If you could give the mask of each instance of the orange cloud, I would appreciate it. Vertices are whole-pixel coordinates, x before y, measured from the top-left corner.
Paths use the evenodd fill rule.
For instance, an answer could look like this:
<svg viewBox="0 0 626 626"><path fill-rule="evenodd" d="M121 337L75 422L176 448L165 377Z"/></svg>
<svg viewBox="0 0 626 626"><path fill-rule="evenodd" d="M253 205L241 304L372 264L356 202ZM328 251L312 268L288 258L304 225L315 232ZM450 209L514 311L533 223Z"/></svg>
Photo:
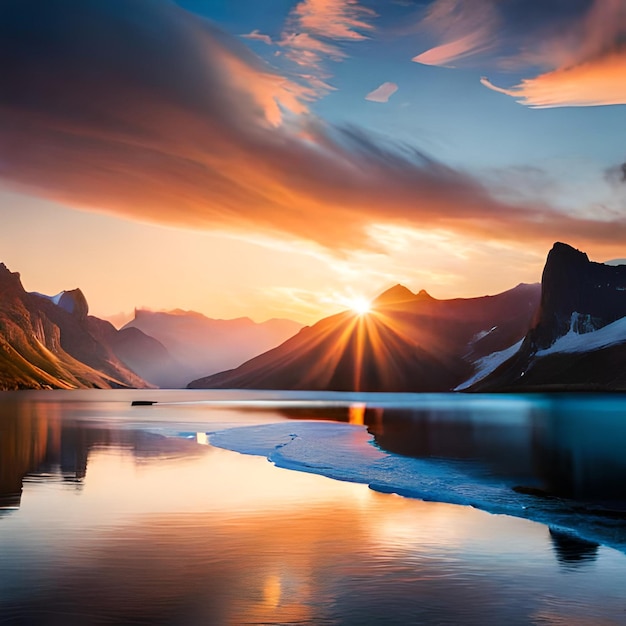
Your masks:
<svg viewBox="0 0 626 626"><path fill-rule="evenodd" d="M507 60L506 66L526 64L538 64L550 69L535 77L522 80L518 85L507 89L496 86L486 78L480 79L483 85L493 90L516 98L522 104L536 108L545 108L567 106L592 106L622 104L626 103L626 48L623 42L626 35L626 4L621 0L595 0L587 12L568 28L553 33L529 47L517 58Z"/></svg>
<svg viewBox="0 0 626 626"><path fill-rule="evenodd" d="M385 145L356 129L325 126L308 113L307 101L315 96L312 90L273 72L241 44L170 3L134 3L135 15L127 15L127 3L103 0L69 8L64 1L50 0L42 7L37 0L21 0L9 12L0 7L0 54L13 60L4 75L0 104L1 179L26 191L90 210L114 213L129 218L194 228L261 232L310 240L334 249L373 248L377 243L367 234L371 224L393 224L423 229L439 228L500 241L531 241L538 246L563 238L581 247L592 241L624 242L626 223L621 217L605 221L568 216L538 205L516 206L495 200L475 178L433 160L411 148ZM36 5L45 27L17 39L11 35L22 24L31 4Z"/></svg>
<svg viewBox="0 0 626 626"><path fill-rule="evenodd" d="M495 0L436 0L428 9L420 24L420 29L438 38L439 44L414 57L413 61L427 65L450 66L456 62L484 52L513 46L518 48L517 54L501 56L497 65L504 70L538 67L543 72L534 77L526 78L514 87L504 88L495 85L486 78L481 79L482 84L491 89L518 99L520 103L537 108L567 106L587 106L621 104L626 103L625 72L626 4L623 0L590 0L588 7L583 13L577 6L556 7L550 4L525 9L523 28L518 27L519 13L515 13L515 3L500 3Z"/></svg>
<svg viewBox="0 0 626 626"><path fill-rule="evenodd" d="M299 65L311 68L318 73L325 59L336 61L343 60L347 55L339 46L328 41L360 41L367 38L360 32L373 29L372 25L363 19L376 16L375 12L360 5L358 0L302 0L292 10L287 21L286 27L279 45L285 48L287 58ZM316 77L317 81L327 79L329 75L325 73ZM321 89L320 95L327 93L329 89ZM314 82L309 83L315 88Z"/></svg>
<svg viewBox="0 0 626 626"><path fill-rule="evenodd" d="M528 39L517 57L507 60L507 65L518 69L524 65L537 65L549 70L569 68L604 56L619 49L621 40L626 33L626 4L621 0L592 0L588 10L573 20L568 21L565 27L560 23L552 30L545 32L540 31Z"/></svg>
<svg viewBox="0 0 626 626"><path fill-rule="evenodd" d="M492 90L514 97L519 103L536 108L546 108L568 106L588 106L626 104L626 49L574 66L549 72L530 79L525 79L518 85L510 89L506 89L495 86L486 78L481 78L481 83Z"/></svg>
<svg viewBox="0 0 626 626"><path fill-rule="evenodd" d="M360 31L372 29L372 25L362 19L375 16L375 11L360 5L358 0L302 0L294 9L293 14L302 29L326 38L344 40L361 40L366 38Z"/></svg>
<svg viewBox="0 0 626 626"><path fill-rule="evenodd" d="M311 36L305 32L285 34L279 44L287 49L287 57L299 65L318 68L324 58L329 58L336 61L343 59L347 56L341 49L334 45L323 42Z"/></svg>
<svg viewBox="0 0 626 626"><path fill-rule="evenodd" d="M297 115L309 112L305 101L316 99L317 93L313 88L307 87L269 71L264 71L252 66L243 59L236 55L222 49L216 49L212 52L219 58L223 67L228 73L231 84L237 91L244 92L260 109L269 124L275 127L281 125L285 110Z"/></svg>

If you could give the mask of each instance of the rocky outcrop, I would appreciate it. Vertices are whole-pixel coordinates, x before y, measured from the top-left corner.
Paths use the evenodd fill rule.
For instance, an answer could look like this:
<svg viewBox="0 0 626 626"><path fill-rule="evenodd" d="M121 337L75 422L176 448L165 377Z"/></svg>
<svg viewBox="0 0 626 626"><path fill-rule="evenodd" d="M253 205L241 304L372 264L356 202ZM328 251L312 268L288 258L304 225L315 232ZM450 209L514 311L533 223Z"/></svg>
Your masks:
<svg viewBox="0 0 626 626"><path fill-rule="evenodd" d="M87 301L81 290L79 288L69 291L64 291L59 299L58 306L77 317L78 319L83 320L87 318L89 309Z"/></svg>
<svg viewBox="0 0 626 626"><path fill-rule="evenodd" d="M78 289L62 294L57 304L50 298L25 292L21 283L19 274L10 272L5 265L0 264L0 389L43 388L81 388L144 387L148 384L120 361L103 339L93 332L93 318L87 317L88 307L83 294Z"/></svg>
<svg viewBox="0 0 626 626"><path fill-rule="evenodd" d="M538 350L547 348L558 338L566 334L571 328L580 333L596 330L626 315L626 266L612 266L590 261L586 254L566 244L557 242L549 252L542 277L542 290L541 301L536 324L529 335L532 349Z"/></svg>
<svg viewBox="0 0 626 626"><path fill-rule="evenodd" d="M626 266L613 266L590 261L586 254L558 241L549 252L542 277L541 302L533 326L529 331L518 352L470 387L471 391L487 392L514 391L587 390L626 390L626 335L620 338L619 332L612 333L612 340L605 345L594 348L591 334L626 316ZM569 348L558 340L574 340L576 348ZM585 346L585 335L589 335L589 350Z"/></svg>

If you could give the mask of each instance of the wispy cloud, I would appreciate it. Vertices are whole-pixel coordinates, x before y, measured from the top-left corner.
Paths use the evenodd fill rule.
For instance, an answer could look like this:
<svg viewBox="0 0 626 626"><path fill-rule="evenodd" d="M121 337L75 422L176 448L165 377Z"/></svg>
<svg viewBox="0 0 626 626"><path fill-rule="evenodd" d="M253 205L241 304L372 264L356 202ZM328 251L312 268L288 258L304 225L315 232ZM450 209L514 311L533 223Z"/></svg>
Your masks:
<svg viewBox="0 0 626 626"><path fill-rule="evenodd" d="M498 14L495 6L491 0L436 0L430 6L420 24L419 32L432 36L441 43L413 57L412 61L426 65L449 66L461 60L486 51L493 47L496 40L498 20Z"/></svg>
<svg viewBox="0 0 626 626"><path fill-rule="evenodd" d="M484 44L485 37L483 32L477 31L449 42L440 45L430 49L412 58L412 61L426 65L441 66L450 66L455 62L475 54L480 51L485 49Z"/></svg>
<svg viewBox="0 0 626 626"><path fill-rule="evenodd" d="M321 68L323 61L330 59L334 61L339 61L343 59L347 56L338 46L321 40L314 37L305 32L284 34L279 44L286 49L286 56L292 61L301 66L317 69Z"/></svg>
<svg viewBox="0 0 626 626"><path fill-rule="evenodd" d="M570 106L589 106L626 104L626 4L621 0L595 0L587 12L582 14L568 29L556 31L539 41L534 50L526 49L518 58L519 63L530 62L544 66L549 70L534 77L524 79L512 88L497 87L485 77L480 81L490 89L514 97L522 104L538 108Z"/></svg>
<svg viewBox="0 0 626 626"><path fill-rule="evenodd" d="M374 11L361 5L358 0L303 0L297 4L292 13L292 18L296 23L298 28L307 32L326 38L338 40L362 40L366 38L362 31L370 31L374 27L367 21L376 15Z"/></svg>
<svg viewBox="0 0 626 626"><path fill-rule="evenodd" d="M626 103L626 4L621 0L594 0L566 3L550 0L534 5L516 0L506 3L495 0L436 0L429 7L419 25L422 34L438 43L414 57L413 61L429 65L450 66L470 58L474 64L487 59L491 67L507 71L527 72L533 74L512 87L499 86L486 77L480 80L486 87L517 99L521 104L538 108L569 106L594 106Z"/></svg>
<svg viewBox="0 0 626 626"><path fill-rule="evenodd" d="M97 0L72 6L61 0L15 0L0 4L0 57L12 59L4 71L0 96L0 179L21 189L85 209L115 213L128 218L189 227L263 233L313 241L333 250L372 249L378 245L370 230L372 224L410 225L424 230L439 229L497 241L523 241L547 245L562 237L582 246L592 242L623 242L626 235L626 220L620 216L608 219L569 216L539 203L508 203L495 199L480 182L468 174L446 166L411 147L383 142L355 128L327 126L310 114L307 104L315 92L270 70L241 43L169 2L127 2L123 0ZM37 15L37 28L25 27Z"/></svg>
<svg viewBox="0 0 626 626"><path fill-rule="evenodd" d="M559 21L549 21L545 24L540 23L528 33L521 33L520 50L509 59L511 67L521 69L525 66L536 66L548 70L568 68L602 57L621 48L626 34L626 4L621 0L586 0L583 8L569 12L563 10ZM572 3L573 8L578 3Z"/></svg>
<svg viewBox="0 0 626 626"><path fill-rule="evenodd" d="M535 108L548 108L568 106L589 106L626 104L626 48L571 67L562 68L542 74L534 78L526 79L514 87L507 89L495 86L485 76L481 80L482 84L493 90L515 98L520 103Z"/></svg>
<svg viewBox="0 0 626 626"><path fill-rule="evenodd" d="M273 42L270 36L265 34L260 33L258 29L254 29L251 33L240 35L243 38L253 40L257 40L262 42L268 45L272 45Z"/></svg>
<svg viewBox="0 0 626 626"><path fill-rule="evenodd" d="M384 103L388 102L389 98L398 90L398 86L394 83L390 82L385 82L377 88L366 95L365 98L367 100L380 103Z"/></svg>
<svg viewBox="0 0 626 626"><path fill-rule="evenodd" d="M308 84L314 89L322 88L318 90L318 95L325 95L329 90L327 82L332 75L324 63L329 60L336 62L343 60L348 56L342 44L358 42L368 38L364 33L374 30L370 20L377 16L374 11L361 5L358 0L301 0L290 13L278 45L284 49L286 58L299 66L307 69L313 80L308 80ZM299 78L308 79L302 74Z"/></svg>

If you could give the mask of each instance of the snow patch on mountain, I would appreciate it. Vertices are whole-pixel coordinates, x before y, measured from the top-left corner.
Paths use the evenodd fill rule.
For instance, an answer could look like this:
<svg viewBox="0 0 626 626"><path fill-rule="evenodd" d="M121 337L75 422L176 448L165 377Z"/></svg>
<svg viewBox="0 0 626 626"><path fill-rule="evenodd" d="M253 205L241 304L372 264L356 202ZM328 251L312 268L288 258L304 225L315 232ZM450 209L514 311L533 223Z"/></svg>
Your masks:
<svg viewBox="0 0 626 626"><path fill-rule="evenodd" d="M473 345L497 329L497 326L493 326L492 328L488 330L484 330L479 332L475 335L474 336L470 342L470 345Z"/></svg>
<svg viewBox="0 0 626 626"><path fill-rule="evenodd" d="M502 351L495 352L479 359L475 363L476 370L472 377L467 380L456 387L453 391L461 391L468 388L475 383L481 380L494 371L503 363L514 355L518 351L522 344L523 340L521 340Z"/></svg>
<svg viewBox="0 0 626 626"><path fill-rule="evenodd" d="M570 327L569 332L559 338L548 348L537 352L536 356L541 357L559 353L575 353L586 352L600 349L626 342L626 316L620 319L599 329L592 332L585 332L581 333L576 330L580 325L580 315L575 311L571 318Z"/></svg>
<svg viewBox="0 0 626 626"><path fill-rule="evenodd" d="M61 292L57 294L54 296L50 296L37 292L30 292L31 295L34 295L48 300L52 302L56 305L58 306L62 297L65 293L65 291L61 291Z"/></svg>

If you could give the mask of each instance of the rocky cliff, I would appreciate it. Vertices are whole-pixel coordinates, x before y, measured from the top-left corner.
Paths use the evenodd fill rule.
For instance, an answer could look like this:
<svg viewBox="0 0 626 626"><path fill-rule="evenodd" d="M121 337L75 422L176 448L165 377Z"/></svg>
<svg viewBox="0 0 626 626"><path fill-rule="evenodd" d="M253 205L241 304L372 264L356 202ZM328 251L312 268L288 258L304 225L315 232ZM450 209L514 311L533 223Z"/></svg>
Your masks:
<svg viewBox="0 0 626 626"><path fill-rule="evenodd" d="M485 371L482 378L473 383L470 389L476 391L621 390L626 388L626 265L613 266L590 261L586 254L558 241L549 252L542 277L541 301L534 323L518 350L502 361L491 371Z"/></svg>
<svg viewBox="0 0 626 626"><path fill-rule="evenodd" d="M586 254L566 244L557 242L549 252L542 277L542 295L536 325L529 334L532 349L541 350L549 347L559 338L572 329L579 333L592 332L626 315L626 266L612 266L590 261Z"/></svg>
<svg viewBox="0 0 626 626"><path fill-rule="evenodd" d="M4 264L0 264L0 389L41 388L81 388L144 387L148 384L117 358L109 346L92 333L87 303L79 289L63 293L56 304L51 298L25 292L19 274L10 272Z"/></svg>

